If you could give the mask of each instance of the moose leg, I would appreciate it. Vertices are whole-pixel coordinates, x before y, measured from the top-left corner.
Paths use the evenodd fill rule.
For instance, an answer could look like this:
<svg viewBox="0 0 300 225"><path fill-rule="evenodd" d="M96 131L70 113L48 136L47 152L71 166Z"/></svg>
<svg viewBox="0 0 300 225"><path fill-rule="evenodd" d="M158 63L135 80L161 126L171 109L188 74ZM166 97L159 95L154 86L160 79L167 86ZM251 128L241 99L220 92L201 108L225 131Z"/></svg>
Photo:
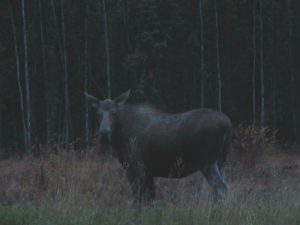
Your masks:
<svg viewBox="0 0 300 225"><path fill-rule="evenodd" d="M142 191L141 195L142 201L146 203L147 204L153 201L155 196L154 179L155 178L148 176L150 177L145 177L141 183L141 191Z"/></svg>
<svg viewBox="0 0 300 225"><path fill-rule="evenodd" d="M226 184L219 170L217 163L215 163L212 165L207 167L203 170L202 171L203 174L207 180L210 186L212 187L213 191L213 197L216 202L224 198L227 193L228 189Z"/></svg>
<svg viewBox="0 0 300 225"><path fill-rule="evenodd" d="M225 173L224 169L222 165L218 164L217 166L219 170L219 172L223 180L224 182L225 180Z"/></svg>
<svg viewBox="0 0 300 225"><path fill-rule="evenodd" d="M155 195L154 180L153 176L147 174L144 169L143 172L139 171L138 171L133 167L127 171L127 177L130 183L133 195L134 195L135 201L135 202L143 204L147 204L154 200Z"/></svg>
<svg viewBox="0 0 300 225"><path fill-rule="evenodd" d="M154 181L153 177L146 177L142 178L136 178L130 181L131 185L131 187L135 200L136 203L141 204L147 204L154 200L155 192L154 185Z"/></svg>

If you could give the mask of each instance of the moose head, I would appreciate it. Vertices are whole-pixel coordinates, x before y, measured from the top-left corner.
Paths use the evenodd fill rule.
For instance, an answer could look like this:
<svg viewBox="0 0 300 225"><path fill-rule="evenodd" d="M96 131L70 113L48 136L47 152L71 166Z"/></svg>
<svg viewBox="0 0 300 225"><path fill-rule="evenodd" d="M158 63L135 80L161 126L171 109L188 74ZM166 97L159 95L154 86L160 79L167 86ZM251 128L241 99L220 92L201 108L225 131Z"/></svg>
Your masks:
<svg viewBox="0 0 300 225"><path fill-rule="evenodd" d="M117 119L117 113L120 107L125 104L125 103L129 97L130 93L130 89L114 99L109 99L101 100L85 92L85 96L94 108L96 108L97 112L97 116L100 126L99 125L99 130L100 140L102 144L107 145L111 144L111 139L112 135Z"/></svg>

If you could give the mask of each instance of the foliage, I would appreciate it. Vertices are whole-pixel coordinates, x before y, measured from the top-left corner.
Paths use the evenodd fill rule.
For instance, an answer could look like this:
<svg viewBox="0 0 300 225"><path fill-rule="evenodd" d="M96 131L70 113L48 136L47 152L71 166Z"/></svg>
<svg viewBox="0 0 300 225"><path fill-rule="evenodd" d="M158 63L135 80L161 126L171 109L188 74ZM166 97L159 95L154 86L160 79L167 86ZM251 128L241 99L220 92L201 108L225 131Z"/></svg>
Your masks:
<svg viewBox="0 0 300 225"><path fill-rule="evenodd" d="M244 152L253 152L255 151L260 152L274 150L275 148L277 131L272 130L271 128L259 126L260 125L241 123L243 124L238 125L234 132L235 138L235 147L237 151Z"/></svg>
<svg viewBox="0 0 300 225"><path fill-rule="evenodd" d="M234 131L234 148L233 146L234 154L238 154L246 158L247 163L254 165L257 159L263 155L271 151L275 152L276 146L276 139L277 131L267 127L263 127L259 125L255 124L250 124L242 123L237 126Z"/></svg>

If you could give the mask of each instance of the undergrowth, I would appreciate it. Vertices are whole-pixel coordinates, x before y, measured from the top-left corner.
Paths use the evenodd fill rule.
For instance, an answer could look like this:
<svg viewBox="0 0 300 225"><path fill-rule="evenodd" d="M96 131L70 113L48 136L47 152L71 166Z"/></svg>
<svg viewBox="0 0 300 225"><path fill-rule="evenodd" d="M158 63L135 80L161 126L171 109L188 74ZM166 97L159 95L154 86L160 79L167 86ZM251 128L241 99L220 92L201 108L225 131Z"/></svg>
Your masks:
<svg viewBox="0 0 300 225"><path fill-rule="evenodd" d="M221 205L213 204L210 198L210 189L200 172L185 179L156 179L156 199L150 207L138 208L134 205L129 185L123 170L115 159L100 156L95 149L91 149L84 153L59 151L56 155L50 152L38 158L28 157L21 159L8 159L0 161L0 225L98 225L102 224L111 225L121 224L128 225L191 225L195 224L216 225L300 225L300 185L300 169L297 164L286 167L256 168L244 171L242 165L244 161L238 161L239 165L227 165L227 180L230 188L229 195Z"/></svg>

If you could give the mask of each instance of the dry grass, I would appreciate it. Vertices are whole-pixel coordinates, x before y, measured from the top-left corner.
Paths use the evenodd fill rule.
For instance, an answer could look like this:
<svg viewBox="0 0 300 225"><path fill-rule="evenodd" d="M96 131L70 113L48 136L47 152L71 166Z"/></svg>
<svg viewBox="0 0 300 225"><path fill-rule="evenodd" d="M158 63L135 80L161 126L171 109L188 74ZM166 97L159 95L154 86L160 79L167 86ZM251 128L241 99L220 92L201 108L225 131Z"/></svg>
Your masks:
<svg viewBox="0 0 300 225"><path fill-rule="evenodd" d="M154 207L141 213L134 209L130 188L126 180L124 172L116 160L104 158L92 149L85 153L65 152L58 154L48 154L40 158L8 159L0 161L0 213L0 225L23 224L40 224L45 221L53 221L46 224L220 224L221 220L223 224L283 224L282 221L290 218L291 224L300 225L300 219L296 210L300 211L300 156L280 153L264 154L257 160L254 167L246 166L234 156L229 161L237 160L235 163L229 163L227 170L227 178L230 188L230 192L223 208L216 209L210 201L210 188L200 173L181 180L167 179L156 179L157 199Z"/></svg>
<svg viewBox="0 0 300 225"><path fill-rule="evenodd" d="M96 153L90 151L85 154L80 154L73 152L63 152L58 155L52 154L39 158L35 158L29 157L17 160L13 159L4 160L0 162L0 183L2 184L0 188L0 200L2 204L15 204L26 201L30 201L37 205L45 204L45 202L63 206L63 205L68 204L72 205L78 203L85 204L91 201L106 205L110 205L116 202L116 198L123 196L128 196L127 192L130 193L129 187L124 180L123 172L118 164L114 159L105 160L99 157ZM131 199L127 198L126 202Z"/></svg>

